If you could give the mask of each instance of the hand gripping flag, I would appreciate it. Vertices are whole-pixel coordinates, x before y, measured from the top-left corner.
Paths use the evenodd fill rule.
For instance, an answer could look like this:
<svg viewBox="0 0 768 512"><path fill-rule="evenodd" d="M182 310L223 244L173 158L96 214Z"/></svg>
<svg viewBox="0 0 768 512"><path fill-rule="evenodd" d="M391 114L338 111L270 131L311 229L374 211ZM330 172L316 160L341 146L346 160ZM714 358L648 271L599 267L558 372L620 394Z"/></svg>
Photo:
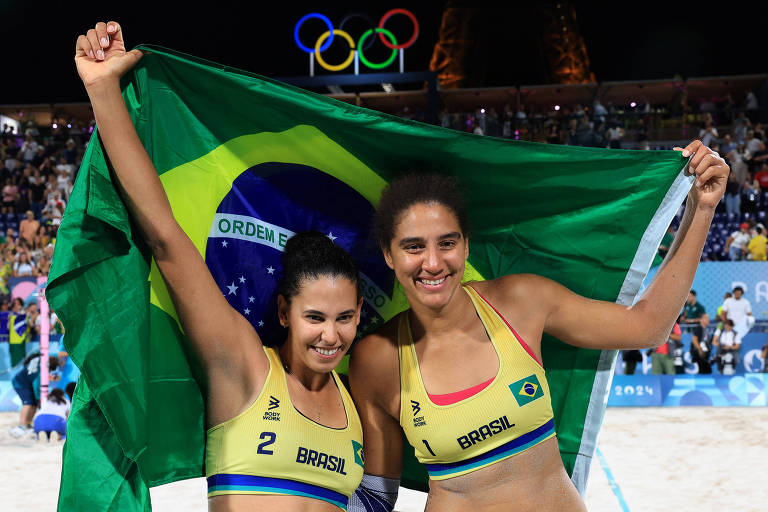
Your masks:
<svg viewBox="0 0 768 512"><path fill-rule="evenodd" d="M435 170L457 176L464 187L472 227L467 279L485 279L522 271L544 275L587 297L632 304L664 233L691 184L683 172L686 161L675 152L625 151L537 144L477 136L410 121L352 106L268 79L157 47L143 46L147 53L123 82L123 95L138 133L161 178L177 220L203 256L222 293L267 341L274 338L277 323L274 296L284 242L295 232L315 228L349 251L360 264L365 302L360 332L367 333L408 305L367 232L382 188L396 175L414 170ZM164 283L117 193L105 151L94 133L60 229L47 295L67 329L66 347L82 374L76 393L65 446L59 510L149 510L148 487L203 475L205 429L201 374L187 344ZM577 349L545 336L542 353L551 391L561 457L578 488L583 491L603 412L616 352ZM403 484L425 490L426 474L406 445Z"/></svg>

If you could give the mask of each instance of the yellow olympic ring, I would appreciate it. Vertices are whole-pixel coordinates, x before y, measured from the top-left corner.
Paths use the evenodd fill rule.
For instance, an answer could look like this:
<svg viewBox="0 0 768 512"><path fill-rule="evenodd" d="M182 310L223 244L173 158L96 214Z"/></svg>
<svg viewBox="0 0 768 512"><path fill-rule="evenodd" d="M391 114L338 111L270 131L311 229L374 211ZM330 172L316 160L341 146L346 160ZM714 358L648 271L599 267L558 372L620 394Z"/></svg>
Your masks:
<svg viewBox="0 0 768 512"><path fill-rule="evenodd" d="M315 45L315 55L318 62L324 69L331 71L339 71L348 67L354 59L355 51L355 43L351 36L346 32L339 29L333 29L334 36L339 35L346 39L350 47L350 53L347 59L342 63L338 65L329 65L322 59L320 49L325 40L330 36L330 31L327 31L318 38Z"/></svg>

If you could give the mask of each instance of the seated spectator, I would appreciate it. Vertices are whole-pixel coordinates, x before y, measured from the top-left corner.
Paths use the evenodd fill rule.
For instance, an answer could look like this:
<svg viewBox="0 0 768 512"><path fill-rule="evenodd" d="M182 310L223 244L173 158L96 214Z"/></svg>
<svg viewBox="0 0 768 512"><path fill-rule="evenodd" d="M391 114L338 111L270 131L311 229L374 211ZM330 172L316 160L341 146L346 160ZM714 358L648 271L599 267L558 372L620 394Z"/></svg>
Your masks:
<svg viewBox="0 0 768 512"><path fill-rule="evenodd" d="M19 229L19 237L25 239L31 246L40 226L39 221L35 220L33 211L29 210L26 213L26 218L20 222Z"/></svg>
<svg viewBox="0 0 768 512"><path fill-rule="evenodd" d="M754 175L754 179L762 190L768 190L768 163L763 163L759 171Z"/></svg>
<svg viewBox="0 0 768 512"><path fill-rule="evenodd" d="M727 156L731 151L736 150L738 146L733 142L730 134L725 134L722 143L720 147L722 156Z"/></svg>
<svg viewBox="0 0 768 512"><path fill-rule="evenodd" d="M33 265L31 261L30 256L26 251L21 251L19 254L19 260L14 264L13 271L13 276L15 277L36 276L36 269Z"/></svg>
<svg viewBox="0 0 768 512"><path fill-rule="evenodd" d="M38 437L41 432L45 433L48 440L50 441L52 432L56 432L61 440L65 439L66 433L66 423L70 410L70 401L67 399L64 391L58 388L54 388L50 392L46 400L43 404L34 420L33 426L34 432Z"/></svg>

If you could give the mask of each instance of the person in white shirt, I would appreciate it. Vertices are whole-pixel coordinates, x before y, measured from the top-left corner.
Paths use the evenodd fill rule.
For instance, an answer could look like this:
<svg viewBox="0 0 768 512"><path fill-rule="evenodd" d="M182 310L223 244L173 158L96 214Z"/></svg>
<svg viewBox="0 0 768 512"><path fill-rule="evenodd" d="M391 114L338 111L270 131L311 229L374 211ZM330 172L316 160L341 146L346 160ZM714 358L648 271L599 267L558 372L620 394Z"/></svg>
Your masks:
<svg viewBox="0 0 768 512"><path fill-rule="evenodd" d="M51 390L46 400L35 418L33 427L35 434L39 435L40 432L44 432L49 440L53 432L57 433L60 440L64 440L66 433L66 423L70 410L71 405L63 390L57 388Z"/></svg>
<svg viewBox="0 0 768 512"><path fill-rule="evenodd" d="M725 300L722 307L721 315L721 319L725 325L726 320L732 320L735 333L735 343L740 344L742 339L754 324L754 319L752 316L751 304L747 299L743 297L743 288L737 285L733 290L733 296Z"/></svg>

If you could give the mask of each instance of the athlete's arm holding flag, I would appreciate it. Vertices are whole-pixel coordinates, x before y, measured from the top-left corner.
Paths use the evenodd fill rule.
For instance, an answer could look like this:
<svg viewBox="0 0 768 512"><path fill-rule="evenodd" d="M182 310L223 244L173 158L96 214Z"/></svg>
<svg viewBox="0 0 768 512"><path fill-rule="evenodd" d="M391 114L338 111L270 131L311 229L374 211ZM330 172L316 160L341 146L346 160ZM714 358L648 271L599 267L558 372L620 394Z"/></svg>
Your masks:
<svg viewBox="0 0 768 512"><path fill-rule="evenodd" d="M674 241L656 276L639 300L632 307L611 302L589 299L572 292L562 285L544 277L527 274L512 275L487 282L489 296L512 321L516 318L534 319L538 329L521 333L524 339L537 342L542 330L569 344L589 349L631 349L658 346L666 341L688 295L716 207L724 193L726 182L730 169L721 157L698 141L694 141L684 149L678 148L683 157L692 156L688 168L697 178L688 196L685 212Z"/></svg>
<svg viewBox="0 0 768 512"><path fill-rule="evenodd" d="M213 425L232 417L251 401L254 390L247 388L250 382L262 382L268 370L268 363L257 334L250 324L230 306L217 286L197 249L176 221L159 177L136 132L122 98L119 82L122 75L133 67L143 55L139 50L126 51L121 28L117 22L101 23L77 39L75 60L78 71L90 98L100 135L130 213L137 223L165 280L184 329L206 370L210 390L227 390L217 394L216 400L208 400L208 421Z"/></svg>

